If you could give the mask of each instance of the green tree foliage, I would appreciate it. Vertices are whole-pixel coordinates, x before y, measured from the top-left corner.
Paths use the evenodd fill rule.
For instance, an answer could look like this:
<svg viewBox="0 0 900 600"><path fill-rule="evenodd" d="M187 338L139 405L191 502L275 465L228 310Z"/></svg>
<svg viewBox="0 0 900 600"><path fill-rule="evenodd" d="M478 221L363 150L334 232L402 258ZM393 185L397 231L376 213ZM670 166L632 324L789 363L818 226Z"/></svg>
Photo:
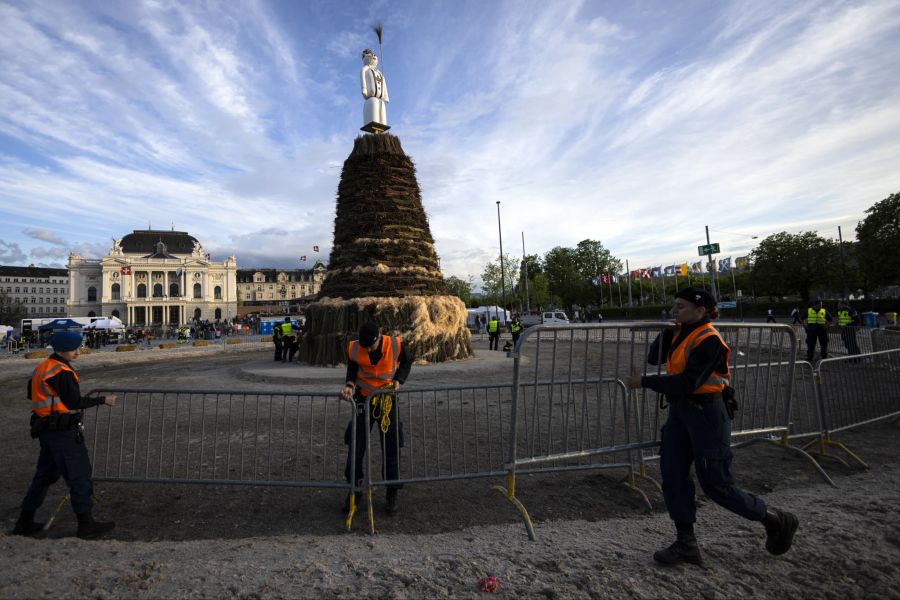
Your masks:
<svg viewBox="0 0 900 600"><path fill-rule="evenodd" d="M865 219L858 223L856 230L857 240L856 256L863 274L868 282L873 286L891 285L900 283L900 193L895 193L866 210L867 215Z"/></svg>
<svg viewBox="0 0 900 600"><path fill-rule="evenodd" d="M5 291L0 291L0 324L8 325L18 327L22 318L24 318L26 313L25 309L18 301L14 301Z"/></svg>
<svg viewBox="0 0 900 600"><path fill-rule="evenodd" d="M780 296L795 293L799 294L804 301L808 301L813 288L831 282L838 271L837 252L834 242L821 237L814 232L806 232L794 235L786 232L782 232L766 237L750 254L754 265L752 281L758 295Z"/></svg>
<svg viewBox="0 0 900 600"><path fill-rule="evenodd" d="M529 283L529 290L530 306L533 311L538 310L542 310L551 306L551 297L549 289L549 285L546 274L541 272L534 276Z"/></svg>
<svg viewBox="0 0 900 600"><path fill-rule="evenodd" d="M503 258L503 268L502 270L499 255L496 261L489 262L485 267L482 276L484 294L494 302L498 304L513 304L516 298L516 288L515 284L519 278L520 272L520 260L504 253ZM505 302L502 297L504 286L504 279L506 295ZM501 279L501 270L505 276Z"/></svg>
<svg viewBox="0 0 900 600"><path fill-rule="evenodd" d="M470 283L455 276L451 276L444 279L449 294L457 296L468 306L471 304L471 297L472 287Z"/></svg>

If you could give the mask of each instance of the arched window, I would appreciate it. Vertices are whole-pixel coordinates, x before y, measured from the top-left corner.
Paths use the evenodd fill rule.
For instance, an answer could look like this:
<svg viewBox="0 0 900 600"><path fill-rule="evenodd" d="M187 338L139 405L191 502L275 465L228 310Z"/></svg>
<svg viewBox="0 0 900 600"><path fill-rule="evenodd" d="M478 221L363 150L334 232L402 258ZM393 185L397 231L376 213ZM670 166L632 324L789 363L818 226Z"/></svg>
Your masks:
<svg viewBox="0 0 900 600"><path fill-rule="evenodd" d="M91 311L88 313L88 317L96 317L96 313L93 311Z"/></svg>
<svg viewBox="0 0 900 600"><path fill-rule="evenodd" d="M147 296L147 289L146 284L141 283L137 287L137 297L140 298L146 298Z"/></svg>
<svg viewBox="0 0 900 600"><path fill-rule="evenodd" d="M90 302L96 302L97 300L97 291L96 287L92 286L87 289L88 296L87 300Z"/></svg>
<svg viewBox="0 0 900 600"><path fill-rule="evenodd" d="M221 308L216 308L215 310L214 317L216 320L220 320L222 316L222 312Z"/></svg>
<svg viewBox="0 0 900 600"><path fill-rule="evenodd" d="M196 308L194 311L194 319L198 321L200 320L201 316L201 310L200 308Z"/></svg>
<svg viewBox="0 0 900 600"><path fill-rule="evenodd" d="M120 300L121 295L120 292L120 284L114 283L111 287L111 300Z"/></svg>
<svg viewBox="0 0 900 600"><path fill-rule="evenodd" d="M153 285L153 297L162 297L163 295L163 285L158 283Z"/></svg>
<svg viewBox="0 0 900 600"><path fill-rule="evenodd" d="M178 283L171 283L169 287L169 296L171 297L175 297L179 296L179 287Z"/></svg>
<svg viewBox="0 0 900 600"><path fill-rule="evenodd" d="M197 299L201 298L201 284L197 283L195 283L193 287L193 298Z"/></svg>
<svg viewBox="0 0 900 600"><path fill-rule="evenodd" d="M222 290L220 286L215 286L214 291L214 298L220 300L222 299Z"/></svg>
<svg viewBox="0 0 900 600"><path fill-rule="evenodd" d="M111 314L112 317L120 318L120 312L117 310L113 310Z"/></svg>

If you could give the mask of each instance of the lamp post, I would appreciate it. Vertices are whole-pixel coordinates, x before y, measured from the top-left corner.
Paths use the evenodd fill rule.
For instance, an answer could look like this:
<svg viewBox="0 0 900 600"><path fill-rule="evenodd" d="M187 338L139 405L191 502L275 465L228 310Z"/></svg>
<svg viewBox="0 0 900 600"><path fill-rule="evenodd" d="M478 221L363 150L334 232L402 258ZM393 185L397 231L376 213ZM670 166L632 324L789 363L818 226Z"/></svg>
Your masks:
<svg viewBox="0 0 900 600"><path fill-rule="evenodd" d="M500 214L500 201L496 201L498 218L498 231L500 250L501 280L502 297L501 298L501 306L504 310L504 324L506 319L505 304L505 267L502 244L502 232Z"/></svg>
<svg viewBox="0 0 900 600"><path fill-rule="evenodd" d="M715 299L717 299L716 287L715 268L713 268L712 257L712 252L711 249L707 252L710 286L711 296ZM706 234L707 248L711 246L708 226L705 227Z"/></svg>
<svg viewBox="0 0 900 600"><path fill-rule="evenodd" d="M527 262L526 258L525 249L524 232L522 232L523 262L522 260L523 274L523 280L525 288L526 312L530 314L530 302L528 284L528 279Z"/></svg>

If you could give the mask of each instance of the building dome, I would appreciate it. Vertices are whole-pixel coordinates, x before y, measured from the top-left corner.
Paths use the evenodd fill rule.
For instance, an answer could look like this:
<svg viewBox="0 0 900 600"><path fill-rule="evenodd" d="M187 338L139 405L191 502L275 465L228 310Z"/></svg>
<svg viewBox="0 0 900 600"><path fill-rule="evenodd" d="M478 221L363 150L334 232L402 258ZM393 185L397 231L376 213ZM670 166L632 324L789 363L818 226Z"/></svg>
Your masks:
<svg viewBox="0 0 900 600"><path fill-rule="evenodd" d="M197 239L185 232L177 231L136 230L121 239L120 244L124 253L129 254L149 255L157 252L157 246L161 241L165 246L165 252L174 255L188 255L193 252L195 245L199 243Z"/></svg>

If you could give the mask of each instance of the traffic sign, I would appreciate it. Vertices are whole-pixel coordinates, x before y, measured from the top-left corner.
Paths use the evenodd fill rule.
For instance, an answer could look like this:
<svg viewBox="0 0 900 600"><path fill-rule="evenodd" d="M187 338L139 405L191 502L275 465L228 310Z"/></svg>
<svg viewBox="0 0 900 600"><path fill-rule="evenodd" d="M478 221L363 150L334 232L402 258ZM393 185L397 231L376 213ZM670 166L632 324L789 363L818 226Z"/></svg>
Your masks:
<svg viewBox="0 0 900 600"><path fill-rule="evenodd" d="M720 253L720 247L718 243L712 243L707 245L698 246L698 252L700 256Z"/></svg>

